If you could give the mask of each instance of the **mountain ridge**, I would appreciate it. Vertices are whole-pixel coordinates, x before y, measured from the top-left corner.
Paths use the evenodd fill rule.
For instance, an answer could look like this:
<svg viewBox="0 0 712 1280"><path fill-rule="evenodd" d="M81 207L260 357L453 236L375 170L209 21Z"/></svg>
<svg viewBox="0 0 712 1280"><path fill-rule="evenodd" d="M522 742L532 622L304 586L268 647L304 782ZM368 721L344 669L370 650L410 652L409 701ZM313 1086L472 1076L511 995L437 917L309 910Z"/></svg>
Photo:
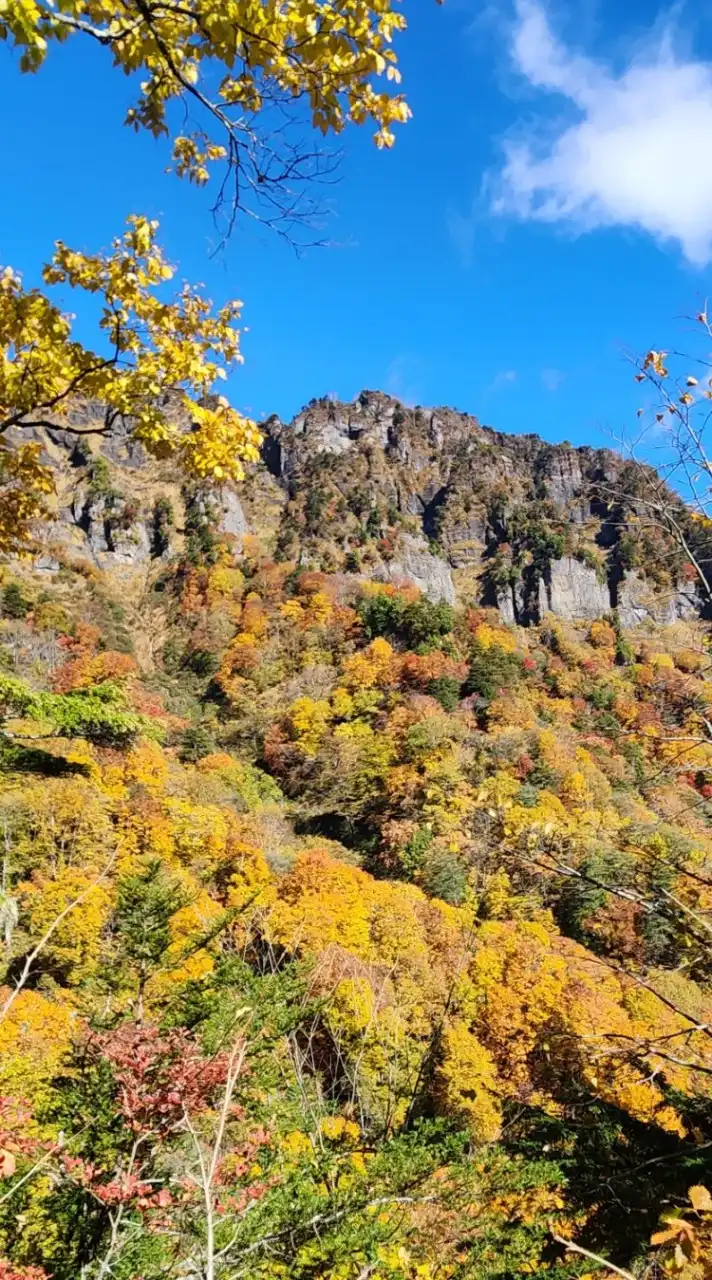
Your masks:
<svg viewBox="0 0 712 1280"><path fill-rule="evenodd" d="M219 534L233 539L238 557L245 538L256 539L265 553L303 568L400 584L411 581L431 599L497 607L505 621L528 626L550 612L568 619L591 619L617 609L623 626L670 622L701 612L702 603L674 541L650 519L639 500L641 484L655 473L608 449L547 442L534 433L510 434L482 424L476 416L445 407L412 409L382 391L363 390L351 403L315 398L287 424L274 414L263 422L262 461L251 468L243 484L208 493L183 486L170 463L150 460L125 431L107 440L98 432L77 437L61 427L36 433L58 477L54 519L39 535L44 544L39 567L57 562L52 549L63 546L127 577L181 551L192 520L207 518ZM79 404L71 413L84 432L101 417L97 406ZM684 510L679 496L669 493L669 501Z"/></svg>

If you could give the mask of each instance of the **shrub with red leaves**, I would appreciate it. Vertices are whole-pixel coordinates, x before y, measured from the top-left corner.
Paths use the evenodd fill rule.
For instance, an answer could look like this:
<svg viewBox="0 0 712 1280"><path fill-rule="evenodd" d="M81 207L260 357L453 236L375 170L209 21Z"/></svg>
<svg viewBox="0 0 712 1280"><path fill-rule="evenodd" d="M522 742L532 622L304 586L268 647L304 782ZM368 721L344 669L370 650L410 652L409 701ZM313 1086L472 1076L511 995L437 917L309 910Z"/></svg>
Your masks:
<svg viewBox="0 0 712 1280"><path fill-rule="evenodd" d="M137 1134L145 1133L164 1134L183 1124L185 1117L209 1106L226 1080L229 1057L224 1053L206 1058L193 1038L183 1028L161 1033L155 1026L126 1024L115 1030L95 1036L93 1042L100 1055L112 1065L118 1089L119 1105L128 1127Z"/></svg>
<svg viewBox="0 0 712 1280"><path fill-rule="evenodd" d="M0 1280L51 1280L50 1276L42 1267L34 1266L17 1266L10 1262L4 1259L0 1259Z"/></svg>

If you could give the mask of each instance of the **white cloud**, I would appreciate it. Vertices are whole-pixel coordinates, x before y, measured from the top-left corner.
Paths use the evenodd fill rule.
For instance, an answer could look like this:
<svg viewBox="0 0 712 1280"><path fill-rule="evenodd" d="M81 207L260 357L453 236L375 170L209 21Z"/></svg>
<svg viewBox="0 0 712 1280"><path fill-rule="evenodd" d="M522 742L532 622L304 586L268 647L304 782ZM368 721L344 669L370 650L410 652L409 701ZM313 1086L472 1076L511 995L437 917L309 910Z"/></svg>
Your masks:
<svg viewBox="0 0 712 1280"><path fill-rule="evenodd" d="M468 268L472 266L475 243L475 201L470 212L464 215L452 206L447 210L446 221L448 233L463 267Z"/></svg>
<svg viewBox="0 0 712 1280"><path fill-rule="evenodd" d="M551 130L504 142L505 159L490 197L493 211L544 222L564 224L579 231L615 226L642 229L662 242L677 242L686 258L697 267L707 265L712 253L712 64L676 54L671 29L649 39L644 49L638 49L620 73L586 55L571 50L554 35L545 11L536 0L516 0L517 19L513 31L511 53L515 69L535 88L568 101L569 121Z"/></svg>
<svg viewBox="0 0 712 1280"><path fill-rule="evenodd" d="M552 392L556 392L565 380L565 375L561 370L554 368L543 368L540 373L541 381L546 390Z"/></svg>
<svg viewBox="0 0 712 1280"><path fill-rule="evenodd" d="M516 382L518 375L516 370L512 369L508 369L497 372L492 381L486 389L488 393L497 392L511 385Z"/></svg>

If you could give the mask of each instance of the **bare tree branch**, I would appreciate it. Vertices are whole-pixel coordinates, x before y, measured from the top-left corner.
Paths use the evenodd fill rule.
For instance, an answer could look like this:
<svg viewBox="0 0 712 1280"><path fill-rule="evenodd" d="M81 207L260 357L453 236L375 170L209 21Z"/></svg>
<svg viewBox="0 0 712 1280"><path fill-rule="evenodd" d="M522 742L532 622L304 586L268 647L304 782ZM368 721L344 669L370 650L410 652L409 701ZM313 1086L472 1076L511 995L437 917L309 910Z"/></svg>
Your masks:
<svg viewBox="0 0 712 1280"><path fill-rule="evenodd" d="M579 1245L552 1231L552 1238L559 1244L565 1247L567 1251L575 1253L592 1261L614 1273L626 1280L639 1280L631 1272L612 1263L601 1256Z"/></svg>

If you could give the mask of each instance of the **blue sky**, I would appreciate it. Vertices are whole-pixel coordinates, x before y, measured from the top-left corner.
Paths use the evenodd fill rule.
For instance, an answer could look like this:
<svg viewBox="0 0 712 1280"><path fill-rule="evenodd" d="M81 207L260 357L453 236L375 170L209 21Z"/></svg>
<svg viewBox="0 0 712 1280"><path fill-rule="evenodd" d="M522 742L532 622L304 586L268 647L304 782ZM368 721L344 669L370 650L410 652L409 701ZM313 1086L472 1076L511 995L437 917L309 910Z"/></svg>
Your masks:
<svg viewBox="0 0 712 1280"><path fill-rule="evenodd" d="M404 6L410 28L397 47L413 116L390 153L377 152L365 130L345 134L339 183L323 193L333 208L324 232L334 243L297 257L280 239L243 226L219 256L209 257L214 238L208 196L165 174L166 148L121 127L131 85L111 71L104 51L76 40L53 52L40 75L20 77L9 50L0 48L0 101L3 129L1 261L20 269L31 283L56 237L88 250L106 246L131 211L161 218L163 242L185 278L204 281L215 301L238 295L245 302L245 365L228 387L234 404L258 417L274 411L288 418L310 397L330 393L349 400L363 387L381 388L414 403L465 408L500 429L600 445L633 424L637 396L624 352L685 343L685 316L695 312L709 285L712 236L712 33L689 8L655 11L641 0L574 0L557 8L526 0L489 6L455 1L414 0Z"/></svg>

